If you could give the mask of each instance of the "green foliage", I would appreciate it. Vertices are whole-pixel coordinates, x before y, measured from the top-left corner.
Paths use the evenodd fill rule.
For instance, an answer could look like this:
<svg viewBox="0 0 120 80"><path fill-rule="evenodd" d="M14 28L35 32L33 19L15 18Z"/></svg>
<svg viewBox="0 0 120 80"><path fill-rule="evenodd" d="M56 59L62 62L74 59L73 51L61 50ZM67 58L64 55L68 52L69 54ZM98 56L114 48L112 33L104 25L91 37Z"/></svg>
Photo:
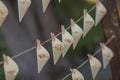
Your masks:
<svg viewBox="0 0 120 80"><path fill-rule="evenodd" d="M0 80L5 80L4 75L3 65L0 65Z"/></svg>

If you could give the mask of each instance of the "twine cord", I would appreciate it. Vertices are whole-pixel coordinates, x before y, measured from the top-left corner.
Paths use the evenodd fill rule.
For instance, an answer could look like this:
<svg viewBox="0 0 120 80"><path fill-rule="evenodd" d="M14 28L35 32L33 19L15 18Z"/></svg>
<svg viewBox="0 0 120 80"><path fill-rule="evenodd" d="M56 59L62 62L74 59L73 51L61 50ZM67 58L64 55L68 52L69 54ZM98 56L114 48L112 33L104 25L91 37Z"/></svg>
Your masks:
<svg viewBox="0 0 120 80"><path fill-rule="evenodd" d="M88 59L86 60L80 65L76 68L77 70L84 66L89 60ZM116 36L112 35L109 40L104 44L107 45L115 38L115 37ZM69 74L62 78L61 80L64 80L68 78L71 74L70 72ZM101 48L97 50L93 55L94 56L96 56L101 50Z"/></svg>

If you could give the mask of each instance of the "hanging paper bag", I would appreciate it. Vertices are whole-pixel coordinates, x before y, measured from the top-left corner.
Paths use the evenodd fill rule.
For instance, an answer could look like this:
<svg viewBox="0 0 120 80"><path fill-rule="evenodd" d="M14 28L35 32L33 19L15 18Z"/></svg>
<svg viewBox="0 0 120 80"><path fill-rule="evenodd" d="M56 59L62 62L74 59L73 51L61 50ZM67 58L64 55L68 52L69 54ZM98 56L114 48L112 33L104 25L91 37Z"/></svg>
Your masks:
<svg viewBox="0 0 120 80"><path fill-rule="evenodd" d="M7 8L1 0L0 1L0 27L1 27L5 20L8 15L8 9Z"/></svg>
<svg viewBox="0 0 120 80"><path fill-rule="evenodd" d="M38 73L40 73L40 72L45 65L48 61L50 57L49 52L41 45L39 40L37 40L37 51L36 49L37 53L37 57L38 67Z"/></svg>
<svg viewBox="0 0 120 80"><path fill-rule="evenodd" d="M105 69L113 57L114 55L113 51L104 44L102 43L100 43L102 51L103 61L103 65L104 69Z"/></svg>
<svg viewBox="0 0 120 80"><path fill-rule="evenodd" d="M64 46L65 47L63 52L62 57L64 57L71 46L73 42L73 38L70 33L66 30L64 26L63 25L61 26L62 32L62 42Z"/></svg>
<svg viewBox="0 0 120 80"><path fill-rule="evenodd" d="M42 0L43 10L43 12L45 12L50 2L50 0Z"/></svg>
<svg viewBox="0 0 120 80"><path fill-rule="evenodd" d="M57 37L53 34L55 33L51 33L52 41L52 48L53 52L54 64L56 64L58 60L61 56L61 54L62 54L64 50L64 46L60 40L56 38Z"/></svg>
<svg viewBox="0 0 120 80"><path fill-rule="evenodd" d="M6 80L15 80L16 77L19 72L19 70L18 65L15 63L16 62L12 60L9 56L3 55L4 63L4 68L5 76Z"/></svg>
<svg viewBox="0 0 120 80"><path fill-rule="evenodd" d="M88 13L86 9L84 9L84 21L83 32L83 36L84 38L89 31L90 31L94 24L94 20L93 19Z"/></svg>
<svg viewBox="0 0 120 80"><path fill-rule="evenodd" d="M72 73L72 80L84 80L84 77L81 72L80 72L76 69L70 69L70 70Z"/></svg>
<svg viewBox="0 0 120 80"><path fill-rule="evenodd" d="M83 32L80 26L78 26L71 18L71 25L72 35L74 40L73 41L73 48L74 50L77 45L83 33Z"/></svg>
<svg viewBox="0 0 120 80"><path fill-rule="evenodd" d="M19 22L21 22L23 18L31 4L31 0L18 0L18 6L19 18Z"/></svg>
<svg viewBox="0 0 120 80"><path fill-rule="evenodd" d="M107 12L106 8L104 6L99 0L97 0L96 5L96 13L95 22L95 26L97 26L97 25L105 15Z"/></svg>
<svg viewBox="0 0 120 80"><path fill-rule="evenodd" d="M101 68L101 62L96 58L91 55L88 55L89 59L89 61L90 65L93 78L93 80L95 79L98 73Z"/></svg>

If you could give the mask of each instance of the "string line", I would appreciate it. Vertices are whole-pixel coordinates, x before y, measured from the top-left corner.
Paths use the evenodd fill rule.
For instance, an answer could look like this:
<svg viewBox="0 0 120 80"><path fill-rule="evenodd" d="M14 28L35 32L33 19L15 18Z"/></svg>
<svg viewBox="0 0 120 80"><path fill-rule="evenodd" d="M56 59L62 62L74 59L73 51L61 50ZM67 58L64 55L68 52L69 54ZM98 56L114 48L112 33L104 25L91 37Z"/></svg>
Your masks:
<svg viewBox="0 0 120 80"><path fill-rule="evenodd" d="M22 52L21 52L18 54L12 57L12 59L14 59L27 53L37 48L36 47L36 46L33 47L28 49ZM89 60L88 59L84 61L81 65L76 68L77 69L79 69L85 65ZM49 38L49 39L41 43L41 45L43 45L52 40L52 38ZM114 37L113 35L105 44L106 45L110 43L110 41L112 41ZM72 74L70 72L69 74L62 78L61 80L65 80L67 78ZM94 56L96 56L101 50L101 48L97 50L93 55ZM77 23L83 19L83 16L81 17L77 20L75 22ZM95 9L96 6L94 6L87 12L90 12ZM56 37L60 36L61 34L61 33L60 31L57 35L56 33ZM70 26L66 28L67 30L71 28L71 26ZM3 64L4 62L5 61L1 61L0 64Z"/></svg>
<svg viewBox="0 0 120 80"><path fill-rule="evenodd" d="M14 59L27 53L37 48L36 47L36 46L33 47L28 49L24 51L19 53L16 55L11 58ZM41 45L43 45L52 40L52 38L49 38L49 39L41 43ZM87 12L91 13L90 12L95 9L96 6L95 5ZM83 16L81 17L77 20L75 22L77 23L83 19ZM57 37L61 35L61 32L59 32L59 33L55 35ZM71 28L72 27L70 26L65 29L67 30ZM4 61L2 61L1 60L0 65L4 63Z"/></svg>
<svg viewBox="0 0 120 80"><path fill-rule="evenodd" d="M77 70L84 66L89 60L88 59L86 60L80 65L76 68ZM115 37L116 36L112 35L109 40L104 44L107 45L115 38ZM64 80L68 78L71 74L70 72L69 74L62 78L61 80ZM96 56L101 50L101 48L97 50L93 55L94 56Z"/></svg>

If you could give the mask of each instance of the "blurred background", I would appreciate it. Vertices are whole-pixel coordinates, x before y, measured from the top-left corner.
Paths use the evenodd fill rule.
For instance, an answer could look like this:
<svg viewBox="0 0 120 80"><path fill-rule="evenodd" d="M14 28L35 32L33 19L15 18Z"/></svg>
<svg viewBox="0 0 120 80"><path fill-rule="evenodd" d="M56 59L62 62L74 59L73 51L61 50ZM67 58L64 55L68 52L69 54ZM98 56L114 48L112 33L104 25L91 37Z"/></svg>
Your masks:
<svg viewBox="0 0 120 80"><path fill-rule="evenodd" d="M5 54L11 56L11 57L20 53L32 47L36 46L36 39L40 39L42 43L43 42L48 39L50 38L50 32L54 32L56 34L60 32L61 31L60 26L61 24L66 26L66 29L70 24L70 20L71 18L76 21L78 19L83 16L83 10L84 8L88 10L92 8L95 4L95 0L61 0L61 3L58 2L58 0L51 0L51 1L45 13L43 13L42 8L42 1L40 0L32 0L32 3L28 11L24 17L21 23L18 22L18 11L17 0L3 0L3 1L8 8L9 12L9 14L6 20L0 29L0 61L2 61L2 55ZM96 28L95 25L92 29L84 39L82 37L78 45L74 51L71 46L65 58L61 58L55 66L53 64L51 44L51 42L49 42L43 46L48 49L49 53L50 51L51 58L43 69L40 74L37 74L37 68L36 51L34 50L17 58L14 59L18 65L20 69L20 72L16 79L17 80L61 80L66 74L70 73L69 69L78 67L79 65L83 63L83 61L87 59L87 53L93 54L94 53L98 50L100 46L99 45L100 42L104 42L104 37L102 24L100 23ZM104 70L102 69L98 75L96 79L97 80L112 80L112 78L110 66L109 66ZM85 64L82 68L78 70L81 71L85 78L85 80L92 80L92 77L89 65L89 63ZM0 80L5 80L4 74L3 65L0 65ZM95 19L95 8L91 13L90 11L91 16ZM81 20L78 24L82 29L83 27L83 20ZM102 61L101 56L99 53L96 57L100 60ZM71 80L71 77L70 77L65 80ZM61 41L61 36L59 38ZM70 29L69 32L71 32Z"/></svg>

